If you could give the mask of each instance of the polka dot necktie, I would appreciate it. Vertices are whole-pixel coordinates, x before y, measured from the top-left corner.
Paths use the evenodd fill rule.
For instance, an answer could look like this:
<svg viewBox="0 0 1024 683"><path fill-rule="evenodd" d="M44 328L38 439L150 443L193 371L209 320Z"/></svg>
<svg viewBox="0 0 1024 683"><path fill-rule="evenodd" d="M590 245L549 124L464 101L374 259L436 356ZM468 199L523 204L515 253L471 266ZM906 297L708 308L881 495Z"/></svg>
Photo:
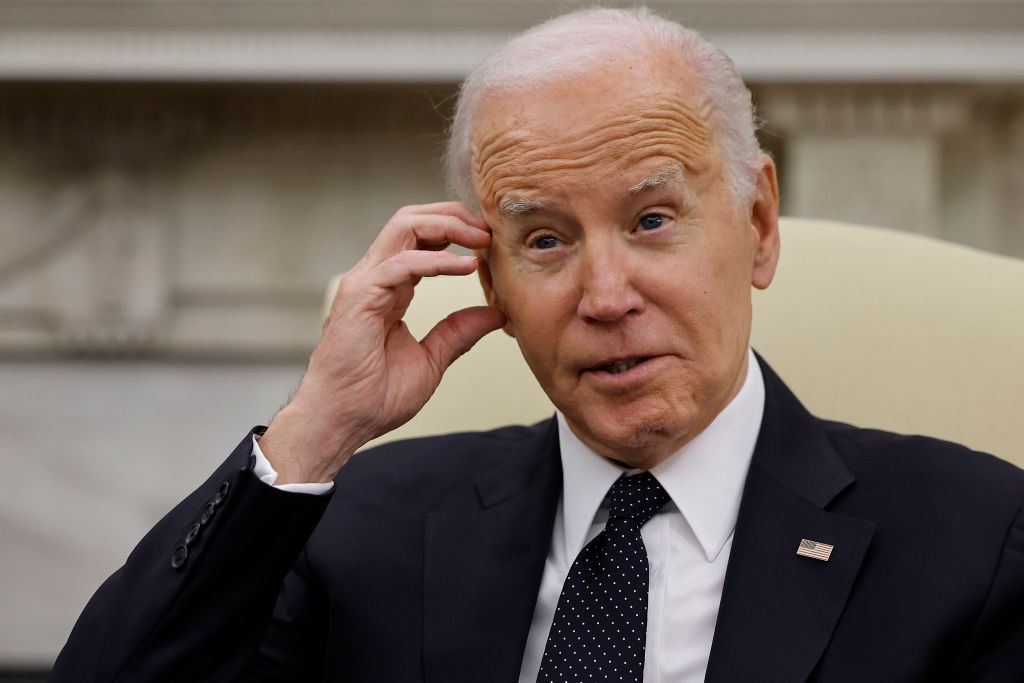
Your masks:
<svg viewBox="0 0 1024 683"><path fill-rule="evenodd" d="M611 487L609 495L609 517L605 529L582 550L571 567L560 595L538 677L538 682L556 682L582 680L597 680L641 682L643 677L646 637L649 570L646 550L639 530L669 500L669 496L649 472L630 476L623 475Z"/></svg>

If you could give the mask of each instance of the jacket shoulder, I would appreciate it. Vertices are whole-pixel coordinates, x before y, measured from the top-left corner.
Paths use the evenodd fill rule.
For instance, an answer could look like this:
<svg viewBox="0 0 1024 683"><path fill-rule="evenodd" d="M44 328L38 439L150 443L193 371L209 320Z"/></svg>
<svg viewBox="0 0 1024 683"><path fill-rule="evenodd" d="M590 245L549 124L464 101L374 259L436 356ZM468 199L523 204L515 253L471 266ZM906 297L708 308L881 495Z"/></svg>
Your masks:
<svg viewBox="0 0 1024 683"><path fill-rule="evenodd" d="M529 481L545 463L557 462L557 429L553 418L530 426L509 426L487 431L453 433L391 442L356 453L335 479L337 491L329 511L329 518L345 509L362 511L382 507L388 509L388 514L418 515L429 509L470 507L479 504L476 484L484 478L500 478L514 487L516 480Z"/></svg>
<svg viewBox="0 0 1024 683"><path fill-rule="evenodd" d="M1024 501L1024 471L1012 464L993 455L973 450L963 445L926 436L901 434L875 429L860 428L845 423L822 421L825 433L860 485L903 490L901 498L931 500L942 507L957 503L991 505L1018 510Z"/></svg>
<svg viewBox="0 0 1024 683"><path fill-rule="evenodd" d="M484 431L471 431L443 434L392 441L357 452L339 473L339 480L372 476L386 476L403 473L429 476L433 473L442 474L453 469L468 470L477 472L498 464L507 463L508 459L517 459L527 463L537 460L541 450L557 445L557 431L553 418L533 425L511 425Z"/></svg>

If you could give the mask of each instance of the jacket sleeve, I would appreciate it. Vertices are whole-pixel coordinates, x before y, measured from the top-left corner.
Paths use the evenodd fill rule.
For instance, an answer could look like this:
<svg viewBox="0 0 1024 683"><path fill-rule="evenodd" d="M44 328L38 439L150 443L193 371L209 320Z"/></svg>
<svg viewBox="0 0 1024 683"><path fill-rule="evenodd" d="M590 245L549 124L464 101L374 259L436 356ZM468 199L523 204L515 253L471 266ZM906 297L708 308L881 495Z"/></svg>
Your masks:
<svg viewBox="0 0 1024 683"><path fill-rule="evenodd" d="M965 683L1024 681L1024 508L1021 508L1007 535L987 599L966 646L966 653L955 680Z"/></svg>
<svg viewBox="0 0 1024 683"><path fill-rule="evenodd" d="M52 670L51 683L182 681L235 681L250 663L261 644L284 581L323 514L332 495L310 495L280 491L259 481L252 473L251 431L213 475L158 523L135 548L121 568L105 581L85 608Z"/></svg>

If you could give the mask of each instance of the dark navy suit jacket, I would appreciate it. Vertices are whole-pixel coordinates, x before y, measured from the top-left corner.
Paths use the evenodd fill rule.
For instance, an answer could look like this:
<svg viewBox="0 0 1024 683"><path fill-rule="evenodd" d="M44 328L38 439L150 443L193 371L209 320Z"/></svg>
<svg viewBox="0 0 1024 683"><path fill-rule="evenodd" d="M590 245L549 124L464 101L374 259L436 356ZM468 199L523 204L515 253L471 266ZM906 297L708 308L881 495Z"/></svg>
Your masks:
<svg viewBox="0 0 1024 683"><path fill-rule="evenodd" d="M392 443L355 456L339 475L333 497L283 494L252 476L248 435L211 478L163 519L91 600L54 667L52 682L340 681L493 683L516 681L548 547L561 485L556 429L553 419L536 425ZM807 412L764 362L766 411L742 498L711 654L707 682L1024 681L1024 472L994 458L930 438L901 436L818 420ZM795 555L803 537L835 546L828 562Z"/></svg>

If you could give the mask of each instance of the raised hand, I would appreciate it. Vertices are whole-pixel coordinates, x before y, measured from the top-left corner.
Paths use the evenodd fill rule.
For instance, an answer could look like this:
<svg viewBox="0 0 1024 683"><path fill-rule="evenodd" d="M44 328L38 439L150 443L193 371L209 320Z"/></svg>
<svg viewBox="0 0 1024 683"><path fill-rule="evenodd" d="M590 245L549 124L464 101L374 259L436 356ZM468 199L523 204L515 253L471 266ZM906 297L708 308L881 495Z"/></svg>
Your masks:
<svg viewBox="0 0 1024 683"><path fill-rule="evenodd" d="M420 278L441 275L469 275L477 269L477 258L443 251L451 244L482 250L491 242L487 225L460 202L447 202L402 208L389 220L360 262L342 277L318 343L296 394L274 419L260 442L263 452L280 475L276 483L330 481L355 450L372 439L405 423L421 409L438 385L447 366L485 335L503 326L505 317L497 310L483 305L455 311L437 324L420 342L414 338L402 320Z"/></svg>

